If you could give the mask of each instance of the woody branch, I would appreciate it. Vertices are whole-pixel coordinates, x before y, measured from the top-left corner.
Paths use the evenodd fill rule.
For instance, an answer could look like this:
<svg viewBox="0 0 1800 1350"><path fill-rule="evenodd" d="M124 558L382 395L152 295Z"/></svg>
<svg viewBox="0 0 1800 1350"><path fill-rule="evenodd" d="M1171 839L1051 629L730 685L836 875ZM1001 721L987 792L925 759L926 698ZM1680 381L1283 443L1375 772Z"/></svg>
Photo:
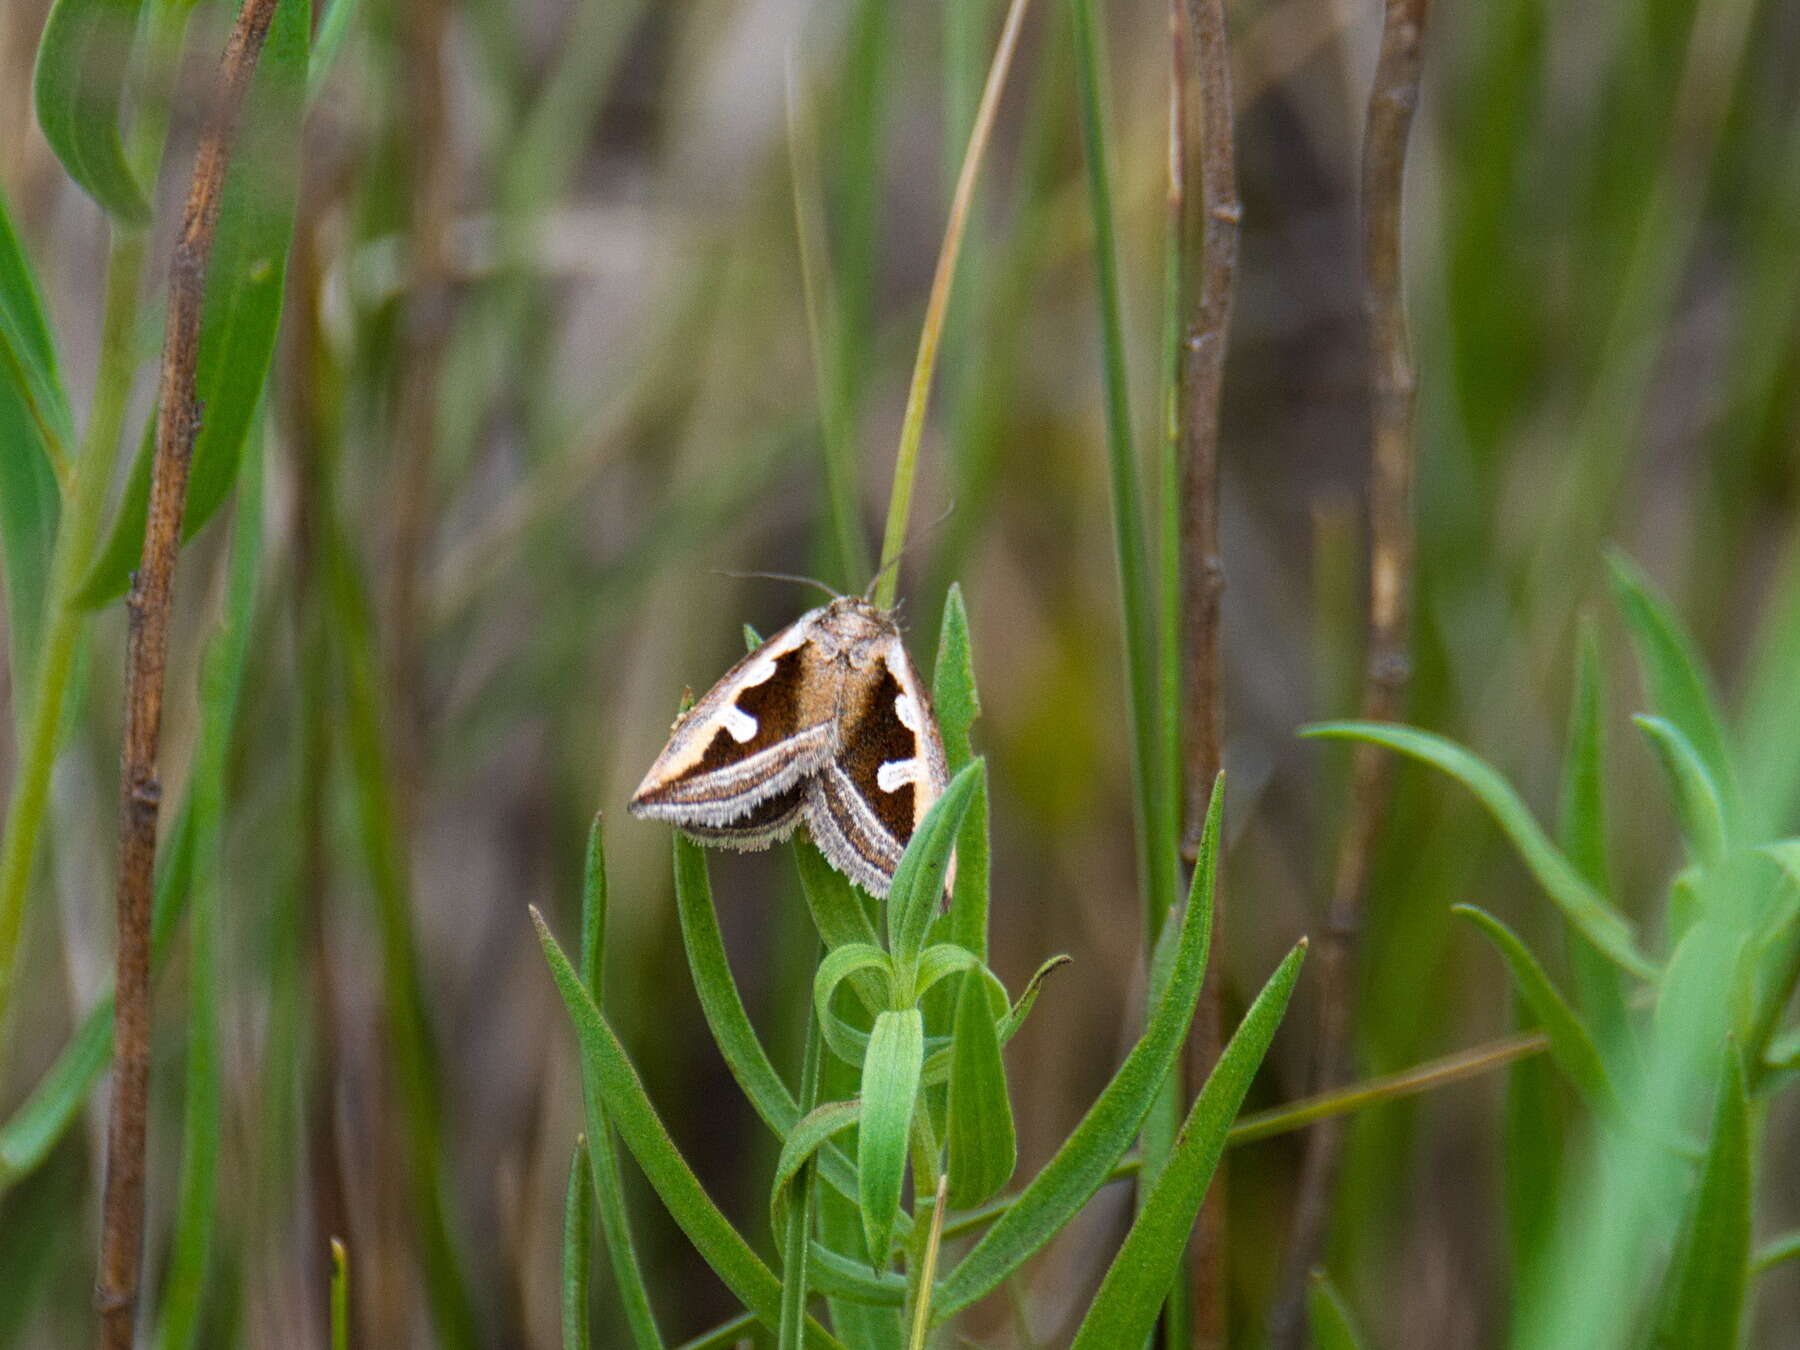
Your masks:
<svg viewBox="0 0 1800 1350"><path fill-rule="evenodd" d="M143 1229L150 1020L150 918L160 787L156 764L164 690L172 591L192 449L202 414L194 389L204 285L216 230L221 193L245 98L277 0L245 0L226 44L216 100L205 124L172 261L149 505L141 562L129 594L125 726L121 751L120 866L116 892L117 922L114 1087L109 1113L97 1300L101 1345L108 1350L130 1350L138 1297Z"/></svg>
<svg viewBox="0 0 1800 1350"><path fill-rule="evenodd" d="M1386 0L1381 45L1365 124L1361 184L1362 297L1370 361L1369 622L1361 715L1368 720L1393 720L1402 713L1410 673L1409 643L1412 594L1415 377L1408 339L1401 274L1402 195L1408 139L1420 88L1423 42L1431 0ZM1318 1093L1343 1083L1350 1077L1354 964L1373 857L1390 798L1392 757L1362 744L1353 757L1349 820L1342 838L1319 956L1319 1027L1311 1086ZM1305 1282L1322 1251L1346 1124L1341 1117L1322 1121L1309 1136L1294 1222L1271 1332L1275 1350L1295 1350L1302 1343Z"/></svg>

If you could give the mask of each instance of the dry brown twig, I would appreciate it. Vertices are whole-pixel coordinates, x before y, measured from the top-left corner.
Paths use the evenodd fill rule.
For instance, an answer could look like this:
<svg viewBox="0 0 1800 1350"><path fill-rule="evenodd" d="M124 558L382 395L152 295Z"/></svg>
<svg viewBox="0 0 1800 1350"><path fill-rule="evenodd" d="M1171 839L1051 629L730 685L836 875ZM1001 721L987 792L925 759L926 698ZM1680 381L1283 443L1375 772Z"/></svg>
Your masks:
<svg viewBox="0 0 1800 1350"><path fill-rule="evenodd" d="M180 232L172 259L149 506L141 561L129 595L125 726L121 751L120 864L116 896L118 930L113 1094L109 1112L97 1302L101 1345L108 1350L129 1350L133 1340L142 1253L150 1036L150 924L156 833L161 791L156 765L165 681L171 596L192 450L202 414L194 388L206 274L216 230L223 183L246 97L276 5L276 0L245 0L228 39L221 65L219 91L201 137Z"/></svg>
<svg viewBox="0 0 1800 1350"><path fill-rule="evenodd" d="M1185 275L1188 242L1199 232L1197 285L1183 284L1183 303L1193 307L1183 315L1177 384L1180 474L1180 557L1184 811L1183 859L1191 869L1197 855L1207 795L1222 764L1223 712L1221 625L1224 577L1219 534L1220 418L1241 217L1236 181L1230 56L1223 0L1172 0L1170 16L1173 60L1169 228L1178 232ZM1226 1341L1225 1189L1222 1167L1200 1214L1191 1257L1195 1346L1222 1346ZM1198 1087L1217 1061L1223 1041L1221 983L1217 965L1204 986L1195 1035L1190 1042L1189 1078ZM1190 119L1197 112L1198 200L1187 193ZM1222 907L1214 896L1215 942Z"/></svg>
<svg viewBox="0 0 1800 1350"><path fill-rule="evenodd" d="M1381 44L1365 125L1361 182L1362 285L1371 379L1371 459L1369 492L1370 598L1367 663L1360 716L1369 720L1396 720L1403 710L1408 682L1412 578L1415 379L1404 307L1401 248L1404 173L1409 134L1418 99L1430 0L1386 0ZM1315 1094L1343 1083L1350 1077L1354 962L1374 852L1390 797L1392 756L1361 744L1354 753L1348 821L1342 838L1318 963L1319 1025L1312 1080ZM1303 1343L1305 1282L1322 1251L1346 1124L1336 1116L1315 1126L1308 1141L1294 1223L1270 1330L1274 1350L1296 1350Z"/></svg>

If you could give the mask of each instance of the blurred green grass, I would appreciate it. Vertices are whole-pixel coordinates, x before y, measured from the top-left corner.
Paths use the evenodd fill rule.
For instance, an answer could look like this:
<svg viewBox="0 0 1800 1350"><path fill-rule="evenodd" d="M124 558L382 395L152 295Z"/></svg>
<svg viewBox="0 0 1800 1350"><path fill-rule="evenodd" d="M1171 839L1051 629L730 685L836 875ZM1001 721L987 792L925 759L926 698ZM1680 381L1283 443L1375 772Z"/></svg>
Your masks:
<svg viewBox="0 0 1800 1350"><path fill-rule="evenodd" d="M584 832L594 807L617 814L687 684L702 689L736 654L743 620L767 633L811 600L716 568L787 568L859 585L826 489L786 141L785 54L816 132L824 235L838 318L823 376L846 424L855 514L874 531L942 216L999 6L453 4L447 50L453 277L426 556L425 753L412 837L388 818L383 635L362 610L385 589L398 469L395 402L406 373L407 53L394 6L363 0L310 114L296 261L274 387L264 496L269 552L227 782L221 895L222 1176L213 1277L201 1341L323 1344L329 1225L348 1223L358 1320L373 1344L449 1343L446 1316L478 1344L554 1344L565 1161L579 1121L571 1052L524 917L534 902L572 931ZM1502 0L1437 9L1407 197L1408 280L1421 385L1416 722L1489 753L1548 816L1580 616L1623 651L1605 605L1604 545L1618 541L1676 595L1734 709L1747 807L1768 837L1800 826L1799 384L1793 222L1800 204L1800 21L1778 0L1678 0L1584 9ZM1029 24L959 277L917 519L950 513L903 567L904 617L923 661L949 579L961 580L973 625L994 809L994 965L1016 986L1047 950L1074 951L1012 1052L1022 1167L1040 1163L1108 1076L1142 997L1128 705L1107 494L1107 425L1069 15L1045 3ZM1350 711L1360 629L1360 540L1341 505L1360 490L1365 420L1355 277L1355 146L1377 15L1365 4L1269 0L1233 8L1244 230L1224 432L1230 865L1221 950L1232 1014L1318 912L1342 791L1335 750L1295 742L1296 725ZM1495 1344L1512 1300L1499 1164L1504 1124L1499 1080L1359 1115L1332 1238L1333 1277L1372 1345ZM1495 961L1449 923L1452 901L1483 906L1550 951L1554 917L1461 794L1405 768L1382 850L1363 961L1358 1063L1385 1072L1504 1030L1509 999ZM667 1121L725 1211L757 1234L770 1156L689 999L661 829L614 823L608 1008ZM95 620L0 1071L0 1111L12 1116L99 992L123 622L116 608ZM1160 7L1103 4L1124 362L1142 477L1157 443L1165 22ZM97 1143L77 1129L0 1203L0 1345L62 1345L85 1334ZM0 186L43 283L77 410L88 407L102 247L95 216L13 101L0 118ZM719 862L726 939L757 1025L797 1071L811 936L782 854ZM1272 1288L1298 1151L1286 1138L1232 1156L1233 1282L1246 1344ZM1619 895L1657 892L1677 858L1652 761L1622 724L1642 695L1618 686L1607 697ZM219 520L185 558L166 757L184 784L200 733L194 665L228 566ZM626 1187L665 1331L688 1336L735 1310L627 1168ZM1026 1277L1031 1325L1057 1345L1124 1215L1103 1206ZM160 982L153 1205L174 1203L188 938ZM1301 1090L1312 1018L1304 977L1252 1107ZM0 101L24 86L45 5L12 0L0 20ZM1793 1162L1774 1149L1762 1183L1767 1231L1792 1227ZM1756 1344L1798 1315L1793 1274L1766 1281ZM595 1343L623 1343L615 1308L597 1297ZM972 1324L987 1343L1014 1335L997 1307ZM0 737L7 782L19 757L9 716ZM316 791L318 839L299 828Z"/></svg>

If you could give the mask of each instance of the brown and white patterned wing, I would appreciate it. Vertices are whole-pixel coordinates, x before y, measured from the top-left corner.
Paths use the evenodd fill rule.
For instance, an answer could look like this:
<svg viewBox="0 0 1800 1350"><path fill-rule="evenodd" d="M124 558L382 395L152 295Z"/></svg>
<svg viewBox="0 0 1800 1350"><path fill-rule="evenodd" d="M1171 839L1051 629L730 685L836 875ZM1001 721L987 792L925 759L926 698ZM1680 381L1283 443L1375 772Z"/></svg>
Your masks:
<svg viewBox="0 0 1800 1350"><path fill-rule="evenodd" d="M742 851L759 851L786 840L801 822L806 801L814 780L804 777L792 786L756 804L748 812L728 825L706 825L688 821L677 825L681 832L700 843Z"/></svg>
<svg viewBox="0 0 1800 1350"><path fill-rule="evenodd" d="M816 845L833 865L875 896L886 898L902 854L918 825L947 787L945 756L929 697L896 632L878 643L872 679L845 685L838 752L819 773L805 815Z"/></svg>
<svg viewBox="0 0 1800 1350"><path fill-rule="evenodd" d="M738 847L760 847L791 829L798 804L786 816L755 808L785 796L828 761L837 741L835 673L808 638L819 611L812 611L775 635L731 669L703 698L675 722L669 741L628 804L633 816L666 820L693 831L743 830Z"/></svg>

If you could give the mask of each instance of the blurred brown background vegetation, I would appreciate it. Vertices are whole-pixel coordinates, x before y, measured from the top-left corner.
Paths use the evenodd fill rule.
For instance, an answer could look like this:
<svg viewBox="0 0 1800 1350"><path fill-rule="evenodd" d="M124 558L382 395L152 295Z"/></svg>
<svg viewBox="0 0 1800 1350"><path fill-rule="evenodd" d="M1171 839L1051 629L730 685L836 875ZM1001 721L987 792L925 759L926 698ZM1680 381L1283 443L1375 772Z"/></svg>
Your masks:
<svg viewBox="0 0 1800 1350"><path fill-rule="evenodd" d="M230 797L224 1238L236 1296L213 1316L243 1344L321 1344L318 1244L332 1204L319 1132L335 1131L367 1345L426 1344L395 1110L368 848L341 752L326 768L321 856L308 862L300 771L310 630L293 616L298 503L325 492L381 616L400 561L416 555L418 643L387 709L410 836L411 910L439 1062L448 1207L490 1344L554 1345L562 1184L581 1109L570 1039L525 916L532 903L569 930L588 816L605 811L612 878L611 1012L679 1142L726 1210L759 1235L773 1149L713 1049L692 994L669 899L668 832L622 813L686 686L703 690L740 650L743 622L767 632L813 602L807 590L717 569L786 568L854 588L830 535L793 203L786 67L817 145L863 522L875 530L960 140L956 59L983 66L999 6L750 0L436 0L417 9L368 0L307 126L306 179L271 405L269 566ZM1735 707L1780 696L1779 638L1795 621L1800 252L1800 9L1779 0L1566 5L1491 0L1438 6L1406 191L1408 287L1421 380L1416 721L1490 755L1542 810L1553 793L1577 616L1604 612L1603 545L1616 541L1672 592ZM1042 0L1030 17L972 228L925 449L919 536L901 587L914 658L928 663L947 581L968 596L993 793L995 969L1015 988L1045 955L1072 953L1009 1054L1026 1174L1075 1123L1134 1033L1143 983L1094 292L1064 7ZM1298 725L1353 709L1360 662L1365 380L1356 284L1355 165L1379 12L1368 0L1243 0L1231 8L1243 235L1223 425L1229 855L1219 962L1232 1015L1297 935L1317 928L1342 801L1343 752L1295 740ZM1498 1076L1357 1118L1333 1246L1334 1268L1382 1345L1495 1345L1505 1302ZM1447 782L1404 768L1372 895L1356 1050L1364 1073L1388 1071L1507 1030L1512 1015L1499 963L1448 923L1448 904L1468 900L1539 933L1549 913L1472 804ZM56 776L49 904L37 905L0 1103L10 1109L43 1070L106 970L122 613L99 623L72 744ZM44 281L76 407L92 377L103 227L31 128L28 76L43 0L9 0L0 18L0 178ZM1154 445L1167 77L1161 6L1105 6L1135 412L1142 447ZM716 858L713 875L738 977L783 1067L797 1064L812 943L788 855ZM84 1222L33 1235L58 1256L6 1337L19 1346L86 1338L99 1113L48 1177ZM1274 1283L1301 1146L1291 1135L1230 1156L1231 1273L1247 1339ZM1029 1271L1029 1326L1057 1345L1120 1233L1129 1197L1115 1188ZM1646 906L1675 854L1649 755L1614 735L1620 893ZM733 1306L633 1174L636 1222L669 1334L695 1334ZM165 761L178 784L193 736L193 658L222 570L223 526L185 554ZM1305 979L1251 1107L1302 1092L1314 1016ZM1782 833L1795 830L1798 730L1751 770ZM152 1152L178 1128L178 1040L157 1059ZM1800 1283L1764 1300L1760 1344L1783 1344ZM976 1323L986 1344L1029 1344L999 1305ZM331 957L325 985L300 950L316 913ZM208 5L189 62L204 71L223 18ZM1794 1179L1778 1160L1764 1192L1789 1223ZM1626 661L1612 662L1614 719L1638 705ZM427 304L407 281L417 248L434 258ZM152 1233L173 1176L152 1174ZM389 672L403 636L377 621Z"/></svg>

